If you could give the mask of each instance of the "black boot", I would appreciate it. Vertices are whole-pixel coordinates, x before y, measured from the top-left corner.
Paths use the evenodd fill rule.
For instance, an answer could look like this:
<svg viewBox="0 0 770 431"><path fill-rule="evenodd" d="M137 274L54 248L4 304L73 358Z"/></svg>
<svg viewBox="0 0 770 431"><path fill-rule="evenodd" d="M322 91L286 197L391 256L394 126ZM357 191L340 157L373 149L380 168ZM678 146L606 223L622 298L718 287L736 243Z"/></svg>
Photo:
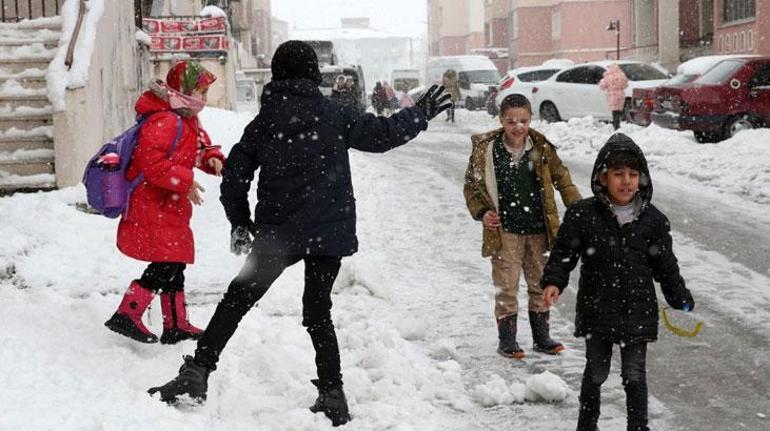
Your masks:
<svg viewBox="0 0 770 431"><path fill-rule="evenodd" d="M517 328L517 315L514 314L501 319L497 322L499 337L498 353L504 356L516 359L520 359L524 358L524 351L521 349L516 340Z"/></svg>
<svg viewBox="0 0 770 431"><path fill-rule="evenodd" d="M579 398L580 407L577 427L577 431L598 431L597 423L600 415L600 398L597 397L581 395Z"/></svg>
<svg viewBox="0 0 770 431"><path fill-rule="evenodd" d="M549 322L550 312L548 311L539 313L537 312L530 311L529 315L535 351L554 355L564 350L564 346L560 343L552 339L549 334Z"/></svg>
<svg viewBox="0 0 770 431"><path fill-rule="evenodd" d="M351 419L349 413L347 401L341 385L329 388L323 388L318 379L310 380L318 389L319 394L313 406L310 407L310 411L314 413L323 412L332 422L334 427L347 423Z"/></svg>
<svg viewBox="0 0 770 431"><path fill-rule="evenodd" d="M186 355L183 357L184 362L179 371L179 375L164 385L163 386L150 388L147 392L152 395L160 391L161 401L173 405L180 401L179 396L187 395L194 404L202 404L206 401L207 381L209 375L215 368L210 368L203 365L197 364L192 356Z"/></svg>

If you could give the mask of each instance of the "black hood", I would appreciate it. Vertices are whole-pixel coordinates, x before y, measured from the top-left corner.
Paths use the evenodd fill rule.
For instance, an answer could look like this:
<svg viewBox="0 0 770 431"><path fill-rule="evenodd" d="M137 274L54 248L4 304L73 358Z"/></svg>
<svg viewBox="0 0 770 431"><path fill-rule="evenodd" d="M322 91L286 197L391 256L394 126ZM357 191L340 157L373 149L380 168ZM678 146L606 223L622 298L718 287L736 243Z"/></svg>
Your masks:
<svg viewBox="0 0 770 431"><path fill-rule="evenodd" d="M319 107L323 105L325 99L314 81L307 79L289 79L291 80L272 81L266 84L260 99L260 112L257 117L263 133L274 133L278 131L290 135L298 135L308 130L316 127L319 120Z"/></svg>
<svg viewBox="0 0 770 431"><path fill-rule="evenodd" d="M648 167L647 161L642 151L639 147L631 138L624 134L620 133L615 133L610 137L606 143L600 150L595 161L591 177L591 188L594 195L606 202L609 202L606 189L599 183L599 175L602 170L606 168L605 163L611 153L622 151L626 151L635 154L639 161L641 170L640 174L638 195L642 200L643 207L645 207L650 203L653 191L653 187Z"/></svg>

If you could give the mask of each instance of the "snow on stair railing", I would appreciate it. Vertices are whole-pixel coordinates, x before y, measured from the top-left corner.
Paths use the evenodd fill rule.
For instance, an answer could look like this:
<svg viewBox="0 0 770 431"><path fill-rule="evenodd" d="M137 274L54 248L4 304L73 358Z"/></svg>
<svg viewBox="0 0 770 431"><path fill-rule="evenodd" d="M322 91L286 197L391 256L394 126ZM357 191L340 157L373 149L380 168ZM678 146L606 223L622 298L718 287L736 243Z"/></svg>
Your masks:
<svg viewBox="0 0 770 431"><path fill-rule="evenodd" d="M62 0L28 0L24 1L14 0L0 0L0 22L17 22L27 18L31 20L37 18L55 16L59 14L59 5Z"/></svg>
<svg viewBox="0 0 770 431"><path fill-rule="evenodd" d="M75 46L78 38L81 26L85 12L85 0L79 0L79 6L77 20L73 33L69 43L65 59L65 64L68 70L70 70L73 62L73 58Z"/></svg>
<svg viewBox="0 0 770 431"><path fill-rule="evenodd" d="M78 21L80 0L65 0L61 7L61 14L62 28L57 51L47 70L46 77L48 89L48 96L55 111L62 111L66 109L65 97L67 89L75 89L85 87L88 81L91 59L95 46L97 28L104 11L104 0L87 0L86 5L86 11L79 34L74 43L74 53L71 68L67 68L65 62L70 43L74 36L74 32Z"/></svg>

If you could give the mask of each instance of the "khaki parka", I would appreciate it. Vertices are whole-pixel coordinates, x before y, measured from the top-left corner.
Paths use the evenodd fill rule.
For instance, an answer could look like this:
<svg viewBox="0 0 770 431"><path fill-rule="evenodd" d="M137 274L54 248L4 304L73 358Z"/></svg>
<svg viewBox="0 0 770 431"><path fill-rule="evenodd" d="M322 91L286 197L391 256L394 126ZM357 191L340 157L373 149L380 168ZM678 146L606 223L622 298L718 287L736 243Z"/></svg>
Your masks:
<svg viewBox="0 0 770 431"><path fill-rule="evenodd" d="M549 250L553 245L559 226L559 218L554 195L554 188L559 191L564 205L568 207L572 203L582 199L577 187L573 184L569 171L562 163L556 152L555 147L540 132L530 129L529 134L533 144L531 156L540 186L540 192L546 223L546 233ZM468 210L474 219L480 221L488 210L498 212L499 200L492 155L493 142L504 133L504 129L500 128L489 132L471 136L473 147L465 177L464 194ZM482 256L487 257L501 249L501 228L494 230L483 228Z"/></svg>

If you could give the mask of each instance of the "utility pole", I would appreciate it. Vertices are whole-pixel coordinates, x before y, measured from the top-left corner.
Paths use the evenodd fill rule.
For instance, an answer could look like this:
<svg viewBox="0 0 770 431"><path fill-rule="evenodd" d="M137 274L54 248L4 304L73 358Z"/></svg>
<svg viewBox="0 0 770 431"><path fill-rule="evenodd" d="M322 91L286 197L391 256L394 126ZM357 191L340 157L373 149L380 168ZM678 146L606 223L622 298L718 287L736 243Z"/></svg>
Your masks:
<svg viewBox="0 0 770 431"><path fill-rule="evenodd" d="M620 19L611 20L606 30L609 31L615 30L616 34L616 60L620 60Z"/></svg>

